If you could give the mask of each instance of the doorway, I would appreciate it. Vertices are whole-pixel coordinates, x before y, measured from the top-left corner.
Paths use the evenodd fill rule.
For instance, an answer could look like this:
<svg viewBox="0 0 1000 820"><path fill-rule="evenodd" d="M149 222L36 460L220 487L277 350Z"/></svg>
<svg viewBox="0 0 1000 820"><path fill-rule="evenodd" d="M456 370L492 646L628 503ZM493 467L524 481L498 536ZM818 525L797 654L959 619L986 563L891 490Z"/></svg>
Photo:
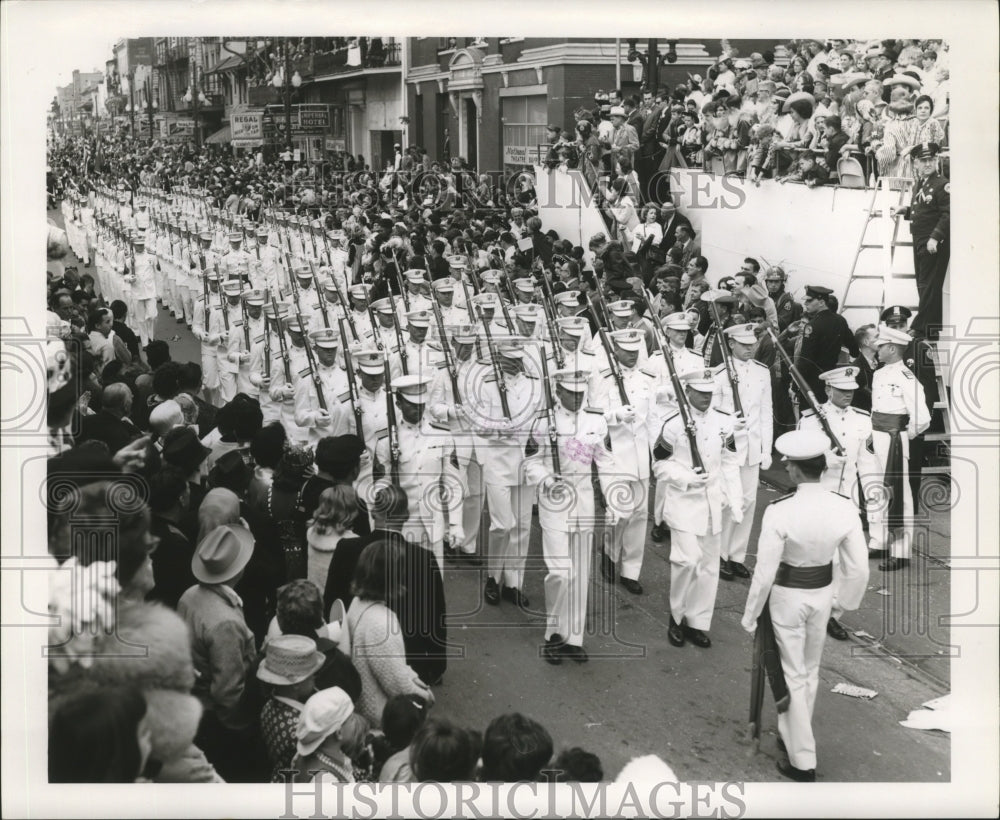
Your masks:
<svg viewBox="0 0 1000 820"><path fill-rule="evenodd" d="M470 97L463 100L465 125L465 134L466 138L463 155L470 167L476 168L478 155L477 148L478 129L477 108L473 99Z"/></svg>

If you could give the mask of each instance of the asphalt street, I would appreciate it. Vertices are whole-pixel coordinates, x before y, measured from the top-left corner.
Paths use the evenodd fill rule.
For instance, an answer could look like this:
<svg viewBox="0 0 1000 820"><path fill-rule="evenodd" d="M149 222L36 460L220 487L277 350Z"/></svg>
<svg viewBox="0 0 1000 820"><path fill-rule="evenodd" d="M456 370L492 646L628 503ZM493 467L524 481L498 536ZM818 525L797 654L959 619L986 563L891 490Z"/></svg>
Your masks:
<svg viewBox="0 0 1000 820"><path fill-rule="evenodd" d="M669 543L647 542L641 577L646 593L637 597L602 580L595 550L589 589L587 649L591 661L551 666L540 655L545 620L541 534L534 517L524 591L531 606L522 612L506 601L494 608L483 601L483 568L448 566L445 574L450 640L456 652L436 693L435 712L482 731L495 715L519 710L545 724L558 748L580 746L600 756L607 774L615 774L631 757L654 752L665 759L683 780L778 782L775 712L767 696L760 749L755 754L747 739L751 640L739 625L749 581L720 582L710 650L668 644ZM851 638L846 642L827 640L814 719L820 781L948 782L950 778L950 740L948 734L904 728L898 723L925 702L948 692L950 658L957 653L942 622L949 613L950 504L948 494L927 480L917 524L917 558L907 573L884 574L872 561L869 588L860 609L842 618ZM155 335L169 342L175 360L199 360L199 345L188 329L161 309ZM766 506L789 489L779 460L762 478L747 564L752 570L759 522ZM841 681L878 692L870 701L830 692ZM485 544L488 516L484 514L481 544ZM62 215L51 210L48 217L60 224Z"/></svg>

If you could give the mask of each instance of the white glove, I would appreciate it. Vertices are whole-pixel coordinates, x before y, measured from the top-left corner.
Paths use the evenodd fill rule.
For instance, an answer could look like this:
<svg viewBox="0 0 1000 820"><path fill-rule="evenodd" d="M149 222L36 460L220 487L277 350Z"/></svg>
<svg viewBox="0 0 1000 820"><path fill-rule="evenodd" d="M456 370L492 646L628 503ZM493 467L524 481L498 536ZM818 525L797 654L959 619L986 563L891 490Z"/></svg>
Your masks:
<svg viewBox="0 0 1000 820"><path fill-rule="evenodd" d="M212 333L206 336L205 341L210 345L214 345L218 343L220 339L219 334Z"/></svg>
<svg viewBox="0 0 1000 820"><path fill-rule="evenodd" d="M765 453L762 457L760 469L765 471L771 468L772 464L772 457L770 453Z"/></svg>
<svg viewBox="0 0 1000 820"><path fill-rule="evenodd" d="M231 363L238 363L240 359L240 354L237 352L231 352L227 354L227 360Z"/></svg>
<svg viewBox="0 0 1000 820"><path fill-rule="evenodd" d="M636 417L635 409L629 405L625 405L617 411L617 416L619 423L624 424L632 423Z"/></svg>
<svg viewBox="0 0 1000 820"><path fill-rule="evenodd" d="M250 354L248 352L244 352L239 354L239 363L245 363L249 362L250 358Z"/></svg>
<svg viewBox="0 0 1000 820"><path fill-rule="evenodd" d="M314 419L316 426L325 428L331 426L331 417L327 411L321 409L316 411L315 410Z"/></svg>
<svg viewBox="0 0 1000 820"><path fill-rule="evenodd" d="M281 389L282 399L291 399L294 395L294 389L291 385L285 384Z"/></svg>
<svg viewBox="0 0 1000 820"><path fill-rule="evenodd" d="M755 634L756 628L756 622L745 615L741 620L741 624L742 628L746 631L752 636Z"/></svg>
<svg viewBox="0 0 1000 820"><path fill-rule="evenodd" d="M702 489L707 485L708 479L707 475L690 470L687 480L687 486L683 489L688 490L697 490Z"/></svg>

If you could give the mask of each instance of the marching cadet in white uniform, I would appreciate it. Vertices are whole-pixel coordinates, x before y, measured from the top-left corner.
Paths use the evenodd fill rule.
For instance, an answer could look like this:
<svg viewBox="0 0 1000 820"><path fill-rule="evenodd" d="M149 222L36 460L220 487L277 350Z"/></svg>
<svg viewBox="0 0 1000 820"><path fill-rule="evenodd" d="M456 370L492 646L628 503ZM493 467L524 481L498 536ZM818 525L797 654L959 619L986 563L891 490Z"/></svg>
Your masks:
<svg viewBox="0 0 1000 820"><path fill-rule="evenodd" d="M425 277L426 272L420 269L410 269L405 271L404 278L406 285L409 310L431 310L431 303L430 298L425 292L429 287L429 283Z"/></svg>
<svg viewBox="0 0 1000 820"><path fill-rule="evenodd" d="M223 281L221 288L226 300L222 309L223 327L217 350L219 377L219 393L220 401L225 404L232 400L238 391L237 378L240 368L243 343L242 311L240 298L241 290L238 280ZM247 362L249 357L247 352Z"/></svg>
<svg viewBox="0 0 1000 820"><path fill-rule="evenodd" d="M251 383L258 391L258 396L265 425L281 420L280 402L271 397L272 376L277 370L281 370L284 366L281 356L281 346L277 335L282 332L279 322L288 316L288 303L277 302L278 309L276 314L273 303L264 304L261 311L265 319L265 332L257 339L252 339L249 366L249 378Z"/></svg>
<svg viewBox="0 0 1000 820"><path fill-rule="evenodd" d="M681 413L666 419L654 449L656 478L667 485L662 516L671 531L670 625L667 636L674 646L683 646L686 638L701 648L711 647L709 635L719 580L720 539L724 506L729 505L738 524L742 510L742 493L737 460L733 418L727 413L711 406L715 383L713 371L697 371L684 376L686 398L704 473L695 470L690 443Z"/></svg>
<svg viewBox="0 0 1000 820"><path fill-rule="evenodd" d="M859 487L869 497L875 497L866 490L874 485L881 487L883 472L877 457L866 447L872 435L871 415L866 411L850 405L858 385L855 377L859 372L858 366L845 366L821 373L820 378L825 382L828 401L820 407L844 454L838 456L831 445L826 451L826 467L821 478L822 487L851 499L859 509ZM848 633L838 621L843 611L835 594L830 618L827 625L827 635L838 640L848 640ZM811 409L804 410L799 422L799 429L823 432L821 421ZM835 566L834 577L835 590L837 583L837 572Z"/></svg>
<svg viewBox="0 0 1000 820"><path fill-rule="evenodd" d="M201 361L205 399L213 405L220 406L219 391L218 343L225 331L220 302L221 298L217 273L211 270L206 270L204 276L208 283L208 294L209 300L206 306L204 290L195 302L192 333L201 343Z"/></svg>
<svg viewBox="0 0 1000 820"><path fill-rule="evenodd" d="M197 257L197 235L192 233L188 227L184 226L181 230L179 242L176 249L178 264L178 276L179 292L184 308L184 315L189 327L193 326L194 318L194 304L196 299L201 292L201 277Z"/></svg>
<svg viewBox="0 0 1000 820"><path fill-rule="evenodd" d="M362 425L364 433L364 443L370 457L368 465L369 470L374 459L376 443L387 434L387 389L384 370L385 352L377 349L352 347L351 355L358 372L358 396L362 413Z"/></svg>
<svg viewBox="0 0 1000 820"><path fill-rule="evenodd" d="M431 375L410 374L394 378L391 385L397 410L399 485L408 496L410 516L401 530L405 536L434 554L443 572L443 543L446 535L453 545L463 540L460 492L454 492L460 486L452 460L455 452L455 442L446 426L432 421L425 412L430 393ZM384 472L384 479L391 480L392 454L390 450L390 439L388 435L376 444L376 459ZM446 500L442 498L441 491L446 486L450 491Z"/></svg>
<svg viewBox="0 0 1000 820"><path fill-rule="evenodd" d="M628 402L623 401L611 369L603 370L594 378L594 405L603 409L609 430L611 445L606 467L599 475L610 523L614 524L611 538L606 540L602 554L602 573L607 581L614 583L619 572L622 586L632 594L641 595L643 591L639 578L644 554L648 501L650 443L647 422L655 396L656 381L654 372L638 366L638 359L646 344L641 332L633 328L609 333L612 349L621 373Z"/></svg>
<svg viewBox="0 0 1000 820"><path fill-rule="evenodd" d="M355 433L354 420L348 400L348 384L346 370L338 363L339 331L331 329L322 328L309 333L307 344L312 343L315 352L316 374L326 408L322 406L313 375L308 372L300 377L294 388L294 422L300 427L308 430L308 445L314 448L321 438Z"/></svg>
<svg viewBox="0 0 1000 820"><path fill-rule="evenodd" d="M413 309L406 313L407 329L407 335L404 339L404 345L402 350L398 351L400 356L404 358L406 363L405 372L409 374L423 374L435 376L437 368L437 354L427 341L427 337L433 316L428 302L428 307L424 309Z"/></svg>
<svg viewBox="0 0 1000 820"><path fill-rule="evenodd" d="M257 231L257 240L260 259L258 264L263 280L263 287L275 294L281 293L287 295L291 286L288 280L288 273L285 269L283 255L279 249L270 243L270 235L266 227L260 227Z"/></svg>
<svg viewBox="0 0 1000 820"><path fill-rule="evenodd" d="M479 438L467 406L468 402L477 400L475 385L484 383L491 370L474 357L477 330L475 326L464 324L456 327L450 336L460 396L454 396L450 375L443 361L437 368L437 375L432 384L429 405L431 415L441 422L449 422L456 443L457 471L463 486L462 518L464 538L460 543L451 545L445 552L446 556L477 565L482 563L477 553L477 545L484 502L484 483L481 448L487 446Z"/></svg>
<svg viewBox="0 0 1000 820"><path fill-rule="evenodd" d="M753 324L741 324L725 329L724 333L731 352L731 361L743 414L742 420L736 415L733 388L724 363L715 368L716 390L713 405L733 414L735 425L735 438L743 496L742 521L737 524L728 510L724 515L721 537L720 577L727 580L750 577L745 562L756 506L760 469L770 469L773 440L773 416L770 369L752 358L757 342Z"/></svg>
<svg viewBox="0 0 1000 820"><path fill-rule="evenodd" d="M581 371L587 373L591 383L598 368L598 359L594 352L586 347L583 340L590 333L588 321L582 316L565 316L556 319L558 339L556 343L561 347L558 356L554 348L549 349L551 361L557 364L562 360L563 369L574 371Z"/></svg>
<svg viewBox="0 0 1000 820"><path fill-rule="evenodd" d="M495 342L500 367L503 373L510 419L504 415L499 386L492 371L484 378L485 396L481 392L482 401L473 403L473 422L482 432L475 450L481 455L490 515L488 550L488 577L484 594L487 603L497 605L502 597L523 608L529 605L523 590L523 574L528 549L534 489L525 479L522 467L526 442L541 401L539 379L527 376L524 366L524 353L520 341L500 339Z"/></svg>
<svg viewBox="0 0 1000 820"><path fill-rule="evenodd" d="M468 315L466 310L460 308L455 304L456 286L454 280L449 277L436 280L431 283L432 294L439 306L443 322L446 326L463 324L468 323Z"/></svg>
<svg viewBox="0 0 1000 820"><path fill-rule="evenodd" d="M883 365L874 371L872 378L872 448L880 463L889 509L882 509L873 503L869 516L872 526L874 557L884 555L887 544L890 557L878 566L881 571L895 571L905 568L910 560L913 536L913 498L909 488L908 447L902 433L911 440L929 428L930 418L923 387L902 359L912 339L907 332L880 325L875 343L878 357Z"/></svg>
<svg viewBox="0 0 1000 820"><path fill-rule="evenodd" d="M396 322L400 322L400 328L402 333L402 323L407 320L404 312L401 317L392 296L373 301L371 307L376 319L376 328L374 333L368 336L375 345L387 351L390 355L390 365L393 371L393 375L402 375L401 363L396 332ZM366 316L371 327L370 316ZM358 330L360 336L362 330L359 325ZM395 321L392 317L396 314Z"/></svg>
<svg viewBox="0 0 1000 820"><path fill-rule="evenodd" d="M347 266L349 255L343 245L346 236L341 229L327 231L328 261L331 275L341 293L345 293L351 284L351 274L348 273Z"/></svg>
<svg viewBox="0 0 1000 820"><path fill-rule="evenodd" d="M273 400L280 403L280 419L290 442L296 446L307 446L310 442L312 428L296 423L296 387L301 379L310 379L309 359L305 349L306 340L305 335L306 329L292 311L290 306L290 314L283 324L289 341L286 345L289 359L288 375L291 377L290 382L286 377L284 366L279 357L278 367L272 367L270 395ZM280 349L271 353L276 356L280 356Z"/></svg>
<svg viewBox="0 0 1000 820"><path fill-rule="evenodd" d="M326 328L322 307L320 302L321 296L317 294L312 272L308 267L298 266L294 272L298 285L298 301L292 300L293 309L299 309L308 326L309 331Z"/></svg>
<svg viewBox="0 0 1000 820"><path fill-rule="evenodd" d="M262 314L264 303L264 291L245 289L242 294L242 300L245 306L244 314L240 318L240 330L235 339L237 346L235 354L238 358L239 368L237 375L237 390L253 398L258 399L259 387L251 378L252 351L255 344L263 344L266 328L266 322ZM247 324L247 333L242 332L242 322ZM230 358L235 352L230 348ZM246 342L249 337L249 348Z"/></svg>
<svg viewBox="0 0 1000 820"><path fill-rule="evenodd" d="M243 233L237 230L230 233L228 237L229 243L229 249L220 259L220 268L225 279L235 280L242 277L245 287L249 281L249 274L251 266L251 259L249 254L242 249L243 241Z"/></svg>
<svg viewBox="0 0 1000 820"><path fill-rule="evenodd" d="M539 451L525 462L525 475L528 483L538 487L538 510L544 558L547 569L544 584L547 618L543 656L549 663L560 664L565 656L581 664L589 659L583 648L593 537L597 522L591 467L596 464L600 471L608 459L605 443L609 429L602 410L584 407L590 377L586 372L563 370L552 374L556 393L552 415L558 452L558 471L553 453L548 413L536 421L531 435Z"/></svg>
<svg viewBox="0 0 1000 820"><path fill-rule="evenodd" d="M369 313L367 308L370 295L370 285L360 283L351 286L348 291L352 318L359 335L363 339L370 339L376 344L376 334L373 330Z"/></svg>
<svg viewBox="0 0 1000 820"><path fill-rule="evenodd" d="M144 347L154 338L157 312L156 301L156 288L152 257L145 251L145 240L141 234L136 234L132 241L134 252L134 270L131 270L131 292L132 304L129 311L137 327L141 342ZM132 259L129 263L131 269Z"/></svg>
<svg viewBox="0 0 1000 820"><path fill-rule="evenodd" d="M865 540L853 502L823 487L820 476L825 467L824 455L831 444L824 434L805 429L784 434L774 443L788 465L788 474L797 487L795 492L771 503L764 514L758 543L756 568L751 582L741 626L753 634L764 606L768 606L789 696L788 710L778 714L778 729L788 757L776 764L783 775L799 782L815 781L816 746L811 724L819 681L819 670L834 593L834 564L838 569L837 597L840 608L852 611L860 605L869 577Z"/></svg>
<svg viewBox="0 0 1000 820"><path fill-rule="evenodd" d="M691 325L689 314L680 312L666 316L662 321L664 332L678 377L682 379L686 374L705 369L701 358L684 344ZM651 357L651 366L658 372L658 381L664 386L657 390L656 401L651 407L649 416L650 442L654 446L665 420L677 413L677 400L670 381L669 369L661 354ZM669 531L662 517L666 486L664 482L656 481L654 495L654 524L649 535L654 541L661 542L669 538Z"/></svg>

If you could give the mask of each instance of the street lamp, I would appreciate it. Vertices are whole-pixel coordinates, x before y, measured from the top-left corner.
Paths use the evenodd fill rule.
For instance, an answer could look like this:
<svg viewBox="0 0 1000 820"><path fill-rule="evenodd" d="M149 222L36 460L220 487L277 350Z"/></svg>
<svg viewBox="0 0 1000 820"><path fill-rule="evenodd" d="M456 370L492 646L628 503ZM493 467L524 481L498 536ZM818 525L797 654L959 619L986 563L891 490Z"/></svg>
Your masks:
<svg viewBox="0 0 1000 820"><path fill-rule="evenodd" d="M277 89L282 92L285 118L286 146L288 151L292 151L291 106L291 96L294 89L298 89L302 83L302 78L297 69L293 73L291 69L291 61L287 38L283 38L284 65L277 68L272 79L272 85Z"/></svg>
<svg viewBox="0 0 1000 820"><path fill-rule="evenodd" d="M200 122L198 116L198 110L200 105L205 105L208 101L203 91L198 87L197 80L197 65L192 64L192 83L187 89L183 99L192 106L195 136L195 144L196 150L201 148L200 131Z"/></svg>
<svg viewBox="0 0 1000 820"><path fill-rule="evenodd" d="M672 64L676 62L678 58L676 48L677 40L667 40L668 51L664 54L660 54L657 39L648 39L647 48L645 55L637 51L637 39L628 39L629 50L627 56L628 62L639 62L643 67L642 86L644 90L654 92L659 85L659 70L664 62Z"/></svg>
<svg viewBox="0 0 1000 820"><path fill-rule="evenodd" d="M147 78L144 85L144 107L146 111L148 119L150 146L153 141L153 118L154 112L158 107L158 101L152 97L152 89L151 78Z"/></svg>
<svg viewBox="0 0 1000 820"><path fill-rule="evenodd" d="M130 122L130 138L135 139L135 111L134 88L134 77L135 71L133 67L129 72L129 102L127 105L127 110L129 114Z"/></svg>

